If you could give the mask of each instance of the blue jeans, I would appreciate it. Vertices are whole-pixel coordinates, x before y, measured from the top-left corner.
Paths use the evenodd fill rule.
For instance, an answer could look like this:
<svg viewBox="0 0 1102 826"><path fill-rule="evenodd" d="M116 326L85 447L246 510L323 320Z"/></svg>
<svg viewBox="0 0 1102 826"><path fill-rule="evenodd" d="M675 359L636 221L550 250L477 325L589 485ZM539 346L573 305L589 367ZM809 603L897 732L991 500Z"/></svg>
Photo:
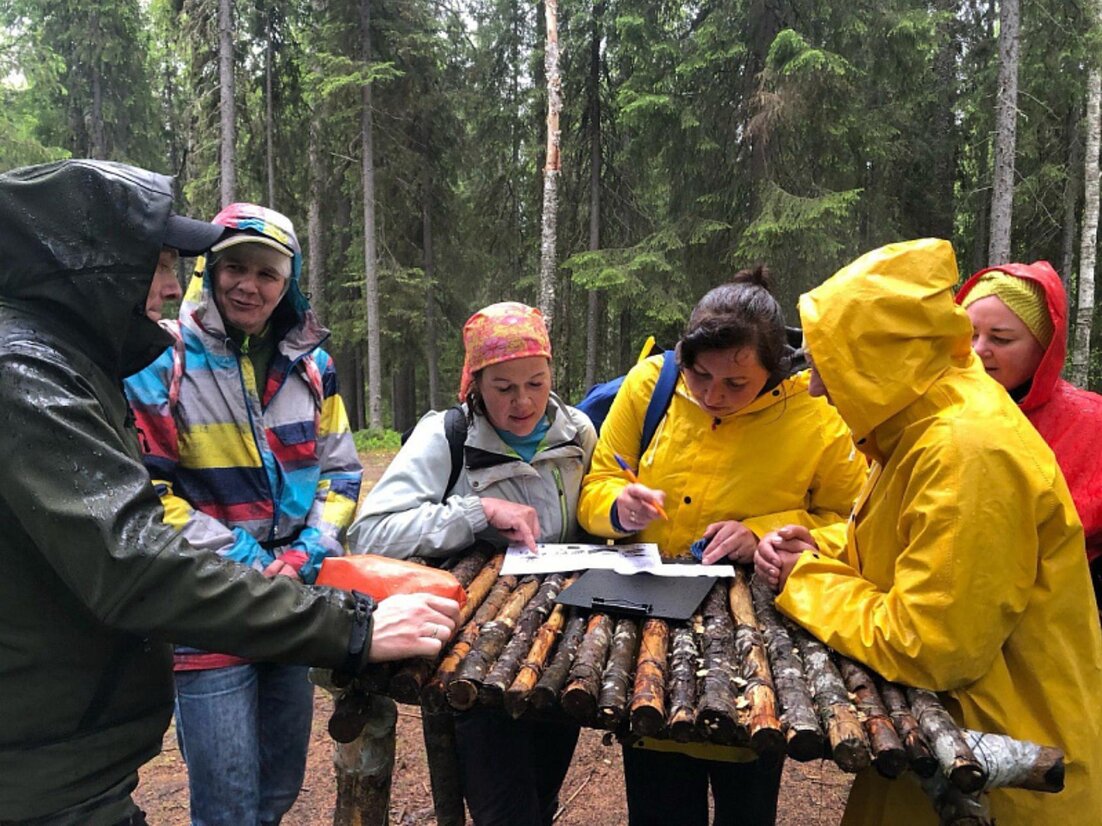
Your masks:
<svg viewBox="0 0 1102 826"><path fill-rule="evenodd" d="M266 664L245 664L210 670L176 672L176 722L178 742L188 770L191 818L193 826L255 826L259 824L278 824L297 798L303 781L311 727L313 685L307 680L307 667Z"/></svg>

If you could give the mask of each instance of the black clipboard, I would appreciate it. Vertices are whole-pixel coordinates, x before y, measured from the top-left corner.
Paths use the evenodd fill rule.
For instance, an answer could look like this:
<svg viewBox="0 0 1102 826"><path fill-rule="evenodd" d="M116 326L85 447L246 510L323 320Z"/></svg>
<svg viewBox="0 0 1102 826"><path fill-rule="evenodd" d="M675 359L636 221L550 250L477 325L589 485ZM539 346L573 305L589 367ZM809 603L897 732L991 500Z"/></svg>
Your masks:
<svg viewBox="0 0 1102 826"><path fill-rule="evenodd" d="M602 569L593 569L586 572L575 582L560 593L556 601L561 604L614 614L681 620L689 619L703 601L715 582L714 577L662 577L644 573L625 575Z"/></svg>

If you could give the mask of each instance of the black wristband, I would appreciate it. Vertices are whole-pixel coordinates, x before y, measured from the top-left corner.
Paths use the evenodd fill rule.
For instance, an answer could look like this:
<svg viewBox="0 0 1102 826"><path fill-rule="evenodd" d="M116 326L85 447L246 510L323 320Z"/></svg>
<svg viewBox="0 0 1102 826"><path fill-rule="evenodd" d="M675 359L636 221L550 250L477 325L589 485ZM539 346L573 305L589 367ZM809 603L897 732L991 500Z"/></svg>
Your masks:
<svg viewBox="0 0 1102 826"><path fill-rule="evenodd" d="M375 601L369 596L357 591L352 592L354 618L349 640L348 652L343 670L349 674L356 675L362 670L364 653L368 643L371 615L375 607Z"/></svg>

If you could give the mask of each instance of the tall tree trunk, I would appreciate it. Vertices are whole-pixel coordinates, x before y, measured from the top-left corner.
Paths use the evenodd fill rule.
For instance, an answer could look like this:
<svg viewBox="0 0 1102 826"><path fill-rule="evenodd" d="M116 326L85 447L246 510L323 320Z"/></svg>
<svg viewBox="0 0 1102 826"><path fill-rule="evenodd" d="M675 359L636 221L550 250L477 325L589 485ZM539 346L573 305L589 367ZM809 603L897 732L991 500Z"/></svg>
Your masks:
<svg viewBox="0 0 1102 826"><path fill-rule="evenodd" d="M558 0L545 0L546 26L545 64L547 79L547 138L544 176L539 305L544 315L548 329L553 335L557 270L556 245L557 233L558 184L561 173L561 134L559 126L559 118L562 106L557 17Z"/></svg>
<svg viewBox="0 0 1102 826"><path fill-rule="evenodd" d="M1086 128L1087 132L1084 169L1084 200L1079 269L1077 281L1077 303L1068 379L1079 387L1086 387L1089 375L1090 345L1094 308L1094 288L1099 212L1099 168L1100 126L1102 119L1102 70L1097 65L1091 67L1088 77ZM1102 12L1096 8L1095 14L1099 16Z"/></svg>
<svg viewBox="0 0 1102 826"><path fill-rule="evenodd" d="M321 216L321 206L325 185L325 179L320 142L319 114L323 106L319 104L310 119L308 150L308 165L310 177L310 197L307 216L307 239L308 243L306 281L312 307L319 318L324 319L326 310L323 236Z"/></svg>
<svg viewBox="0 0 1102 826"><path fill-rule="evenodd" d="M956 53L958 46L954 12L957 5L955 0L936 0L935 9L940 16L938 27L938 37L940 44L935 59L934 70L940 92L932 126L935 153L931 185L934 189L933 212L929 233L939 238L952 239L954 227L954 190L956 155L955 125L956 93Z"/></svg>
<svg viewBox="0 0 1102 826"><path fill-rule="evenodd" d="M381 428L381 336L379 326L379 305L375 218L373 135L372 86L369 82L364 84L362 91L362 114L361 118L362 152L363 220L366 319L368 356L368 421L371 428ZM361 38L364 64L369 65L371 58L370 26L371 22L371 0L361 0L360 7Z"/></svg>
<svg viewBox="0 0 1102 826"><path fill-rule="evenodd" d="M91 75L92 109L89 116L88 132L89 136L89 156L96 159L107 159L108 155L107 151L104 120L103 116L102 67L102 61L97 54L92 60L89 69ZM104 35L100 30L98 13L93 11L90 19L89 34L93 42L98 43L102 48Z"/></svg>
<svg viewBox="0 0 1102 826"><path fill-rule="evenodd" d="M589 250L594 251L600 249L600 215L601 145L600 63L600 41L601 37L600 18L604 8L604 0L596 0L593 5L590 51L589 93L590 159L590 187ZM597 380L597 357L600 346L599 340L601 303L598 289L590 289L587 298L585 370L583 388L591 387Z"/></svg>
<svg viewBox="0 0 1102 826"><path fill-rule="evenodd" d="M432 196L432 174L427 156L424 160L422 195L422 240L423 264L425 276L425 328L424 351L427 366L428 396L428 407L435 410L440 408L437 318L435 292L435 264L433 248L433 236L431 216Z"/></svg>
<svg viewBox="0 0 1102 826"><path fill-rule="evenodd" d="M267 207L276 209L275 194L274 131L273 72L273 45L272 12L269 6L266 16L266 31L267 39L265 57L265 101L266 105L265 120L266 146L267 202Z"/></svg>
<svg viewBox="0 0 1102 826"><path fill-rule="evenodd" d="M996 109L994 170L991 209L991 227L988 260L989 266L1009 262L1011 253L1011 237L1015 158L1018 73L1020 46L1019 28L1020 12L1018 0L1001 0L999 8L999 64Z"/></svg>
<svg viewBox="0 0 1102 826"><path fill-rule="evenodd" d="M219 0L218 26L219 38L220 125L220 188L221 206L224 207L235 201L236 186L235 165L235 93L234 72L235 64L233 42L233 0Z"/></svg>
<svg viewBox="0 0 1102 826"><path fill-rule="evenodd" d="M399 363L393 368L391 393L393 428L400 433L409 429L416 423L416 372L415 367L408 350L400 358Z"/></svg>
<svg viewBox="0 0 1102 826"><path fill-rule="evenodd" d="M1080 106L1072 105L1069 109L1066 120L1066 129L1068 148L1067 178L1064 195L1064 210L1060 277L1067 284L1073 277L1076 227L1075 216L1082 184L1081 176L1084 158L1084 148L1079 133L1081 117Z"/></svg>
<svg viewBox="0 0 1102 826"><path fill-rule="evenodd" d="M327 120L328 106L325 98L312 101L309 110L308 152L308 164L310 193L307 215L307 231L308 253L306 279L312 307L319 318L325 321L327 313L326 290L326 249L324 245L322 223L322 203L326 195L327 175L327 165L323 159L321 125ZM327 10L327 0L311 0L311 10L315 17L316 25L320 26ZM321 66L316 53L312 53L310 69L320 74Z"/></svg>

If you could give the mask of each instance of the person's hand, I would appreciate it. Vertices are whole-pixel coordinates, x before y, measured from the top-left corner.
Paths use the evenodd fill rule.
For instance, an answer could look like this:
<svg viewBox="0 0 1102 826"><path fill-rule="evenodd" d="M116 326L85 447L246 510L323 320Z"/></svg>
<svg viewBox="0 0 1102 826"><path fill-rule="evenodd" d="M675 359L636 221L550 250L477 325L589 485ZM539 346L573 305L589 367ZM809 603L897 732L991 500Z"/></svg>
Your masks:
<svg viewBox="0 0 1102 826"><path fill-rule="evenodd" d="M286 576L297 580L301 580L298 571L291 565L281 559L276 559L263 570L263 573L266 577L273 578L277 576Z"/></svg>
<svg viewBox="0 0 1102 826"><path fill-rule="evenodd" d="M454 633L459 614L459 606L456 601L435 595L420 593L391 596L379 602L372 616L373 622L368 661L377 662L415 657L435 657Z"/></svg>
<svg viewBox="0 0 1102 826"><path fill-rule="evenodd" d="M642 530L661 515L655 505L664 506L665 492L650 488L638 483L630 483L623 488L615 501L617 518L621 526L627 531L634 533Z"/></svg>
<svg viewBox="0 0 1102 826"><path fill-rule="evenodd" d="M705 530L703 535L708 541L701 560L702 564L714 564L728 558L734 563L747 564L752 563L759 538L742 523L735 520L729 520L710 524Z"/></svg>
<svg viewBox="0 0 1102 826"><path fill-rule="evenodd" d="M754 557L755 574L778 594L783 589L788 577L800 556L807 551L817 551L818 547L809 530L801 525L789 525L766 534L759 542Z"/></svg>
<svg viewBox="0 0 1102 826"><path fill-rule="evenodd" d="M512 543L525 545L533 553L538 553L537 542L541 532L538 516L533 507L496 498L482 498L481 503L488 522Z"/></svg>

